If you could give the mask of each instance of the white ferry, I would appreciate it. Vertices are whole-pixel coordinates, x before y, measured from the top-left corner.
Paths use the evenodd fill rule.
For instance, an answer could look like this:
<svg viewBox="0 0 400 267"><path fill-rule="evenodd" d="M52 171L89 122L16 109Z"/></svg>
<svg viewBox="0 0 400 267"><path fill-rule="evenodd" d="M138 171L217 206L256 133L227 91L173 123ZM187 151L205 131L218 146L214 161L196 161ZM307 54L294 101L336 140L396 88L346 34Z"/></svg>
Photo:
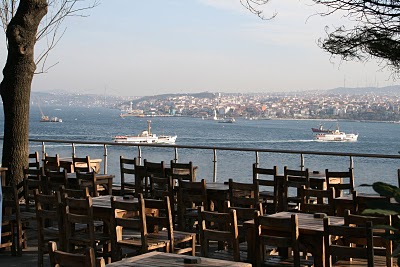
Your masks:
<svg viewBox="0 0 400 267"><path fill-rule="evenodd" d="M336 129L336 130L328 132L319 132L314 135L315 140L320 141L329 141L348 142L353 142L357 141L358 138L358 134L347 134L343 132L339 131L339 129Z"/></svg>
<svg viewBox="0 0 400 267"><path fill-rule="evenodd" d="M156 134L151 133L151 125L150 127L151 122L152 121L148 120L148 129L143 131L138 135L130 135L116 136L113 138L114 142L121 143L155 143L168 144L172 144L176 142L177 136L177 135L172 136L164 135L157 136Z"/></svg>

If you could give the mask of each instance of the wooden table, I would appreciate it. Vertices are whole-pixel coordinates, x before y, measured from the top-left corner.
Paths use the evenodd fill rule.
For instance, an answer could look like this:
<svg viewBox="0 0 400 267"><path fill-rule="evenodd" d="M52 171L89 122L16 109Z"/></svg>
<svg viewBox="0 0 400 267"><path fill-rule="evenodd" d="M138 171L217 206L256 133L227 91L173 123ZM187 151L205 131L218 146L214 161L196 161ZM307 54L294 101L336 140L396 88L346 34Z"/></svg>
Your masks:
<svg viewBox="0 0 400 267"><path fill-rule="evenodd" d="M66 158L60 158L60 166L65 169L66 169L68 173L73 173L74 171L74 167L72 158L68 158L68 157ZM97 173L101 172L100 171L100 164L102 161L102 159L90 159L90 167ZM86 163L85 165L87 165Z"/></svg>
<svg viewBox="0 0 400 267"><path fill-rule="evenodd" d="M252 265L248 263L240 262L235 262L223 260L214 259L202 257L194 257L196 258L200 258L201 262L197 264L185 264L184 261L185 258L190 258L190 256L167 253L154 251L152 252L129 258L124 259L107 265L108 266L114 266L125 267L129 266L133 267L152 266L166 267L173 266L191 266L195 267L210 266L218 266L241 267L251 267Z"/></svg>
<svg viewBox="0 0 400 267"><path fill-rule="evenodd" d="M113 180L115 176L110 174L96 174L97 184L98 185L106 186L107 188L107 193L108 195L112 195L112 188ZM68 173L67 175L68 179L74 182L75 182L77 178L76 173Z"/></svg>
<svg viewBox="0 0 400 267"><path fill-rule="evenodd" d="M339 216L343 216L346 209L350 210L353 214L355 208L352 194L347 194L349 195L345 195L338 197L334 198L334 203L337 215ZM362 196L368 198L372 199L371 200L380 198L382 197L377 194L371 193L357 193L358 196ZM397 203L394 199L390 199L391 203Z"/></svg>
<svg viewBox="0 0 400 267"><path fill-rule="evenodd" d="M323 218L314 218L313 214L300 213L286 212L279 212L268 216L280 218L290 218L293 213L298 215L299 236L302 244L306 245L306 246L313 255L314 259L314 263L316 267L324 267L325 261L324 234L323 222ZM255 251L254 244L255 246L254 233L254 220L250 220L243 223L243 227L247 230L248 257L251 261L254 257L253 251ZM344 225L344 218L342 217L329 216L331 225ZM274 231L274 229L265 229L268 230Z"/></svg>

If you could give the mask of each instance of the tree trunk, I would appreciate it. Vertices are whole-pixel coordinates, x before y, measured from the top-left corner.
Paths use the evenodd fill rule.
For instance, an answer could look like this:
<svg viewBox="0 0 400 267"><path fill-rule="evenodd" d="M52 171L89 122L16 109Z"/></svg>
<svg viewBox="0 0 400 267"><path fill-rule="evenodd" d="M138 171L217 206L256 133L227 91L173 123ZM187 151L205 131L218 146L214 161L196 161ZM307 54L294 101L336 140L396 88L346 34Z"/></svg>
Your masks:
<svg viewBox="0 0 400 267"><path fill-rule="evenodd" d="M36 35L40 22L47 12L47 0L21 0L16 13L8 25L6 35L8 43L8 52L7 61L3 71L3 80L0 85L0 93L3 101L4 117L4 134L2 160L2 166L10 168L7 177L7 183L13 182L17 183L23 179L23 167L27 167L29 148L29 110L31 86L33 77L36 67L34 60L34 48L36 41Z"/></svg>

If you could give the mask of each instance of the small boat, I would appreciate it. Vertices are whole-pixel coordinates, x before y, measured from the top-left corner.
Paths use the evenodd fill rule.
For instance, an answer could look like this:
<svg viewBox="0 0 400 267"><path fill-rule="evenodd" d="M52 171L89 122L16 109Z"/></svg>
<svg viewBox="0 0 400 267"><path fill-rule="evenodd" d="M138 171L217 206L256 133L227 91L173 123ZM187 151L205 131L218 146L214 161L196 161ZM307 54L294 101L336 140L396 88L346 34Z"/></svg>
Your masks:
<svg viewBox="0 0 400 267"><path fill-rule="evenodd" d="M227 119L219 120L218 123L233 123L237 121L233 118L229 118Z"/></svg>
<svg viewBox="0 0 400 267"><path fill-rule="evenodd" d="M50 117L46 115L45 116L41 108L39 103L38 102L38 106L41 113L41 117L40 122L62 122L62 119L57 117Z"/></svg>
<svg viewBox="0 0 400 267"><path fill-rule="evenodd" d="M177 138L177 135L172 136L166 135L162 135L158 136L155 134L151 133L151 122L152 121L148 120L148 129L143 131L138 135L132 135L116 136L113 138L114 142L121 143L148 143L171 144L175 143Z"/></svg>
<svg viewBox="0 0 400 267"><path fill-rule="evenodd" d="M324 129L323 125L321 123L318 128L311 128L313 132L318 133L328 133L333 131L329 129Z"/></svg>

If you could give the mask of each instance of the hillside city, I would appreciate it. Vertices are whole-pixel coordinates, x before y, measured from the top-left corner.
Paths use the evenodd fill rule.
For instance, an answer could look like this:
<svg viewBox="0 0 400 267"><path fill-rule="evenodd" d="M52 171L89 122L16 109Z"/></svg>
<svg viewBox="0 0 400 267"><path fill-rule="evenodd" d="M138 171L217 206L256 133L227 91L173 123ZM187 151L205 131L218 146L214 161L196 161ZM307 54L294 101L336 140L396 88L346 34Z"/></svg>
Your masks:
<svg viewBox="0 0 400 267"><path fill-rule="evenodd" d="M70 94L66 93L35 93L34 99L40 99L41 105L48 105L57 106L61 105L93 107L107 107L121 110L121 116L188 116L208 118L226 118L230 117L252 119L329 119L381 121L400 122L400 86L387 88L369 88L369 90L345 90L341 88L324 91L285 93L245 94L213 93L208 92L193 94L172 94L141 97L132 97Z"/></svg>

